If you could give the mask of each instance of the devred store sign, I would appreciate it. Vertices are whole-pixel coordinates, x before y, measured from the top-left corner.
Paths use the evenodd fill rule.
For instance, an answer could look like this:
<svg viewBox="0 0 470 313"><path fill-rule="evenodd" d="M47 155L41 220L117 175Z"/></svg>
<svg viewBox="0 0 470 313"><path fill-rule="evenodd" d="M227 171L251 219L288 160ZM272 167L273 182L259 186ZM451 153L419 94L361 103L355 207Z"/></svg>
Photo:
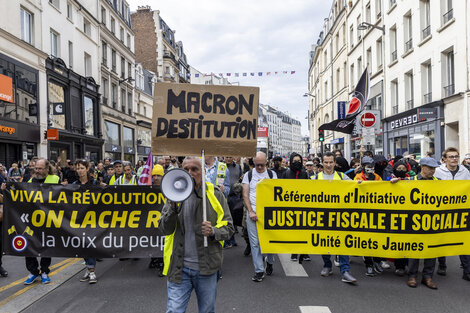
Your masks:
<svg viewBox="0 0 470 313"><path fill-rule="evenodd" d="M12 78L4 75L0 74L0 101L4 101L12 103L13 101L13 95Z"/></svg>
<svg viewBox="0 0 470 313"><path fill-rule="evenodd" d="M268 127L258 127L257 133L257 137L268 137Z"/></svg>

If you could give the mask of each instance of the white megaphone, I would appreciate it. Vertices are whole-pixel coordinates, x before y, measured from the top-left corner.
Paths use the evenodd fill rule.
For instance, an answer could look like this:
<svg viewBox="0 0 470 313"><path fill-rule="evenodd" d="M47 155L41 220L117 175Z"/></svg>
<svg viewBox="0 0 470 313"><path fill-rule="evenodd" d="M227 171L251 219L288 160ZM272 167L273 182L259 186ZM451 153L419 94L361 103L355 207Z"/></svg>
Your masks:
<svg viewBox="0 0 470 313"><path fill-rule="evenodd" d="M173 202L182 202L188 198L192 192L194 188L194 183L193 179L187 171L179 168L175 168L170 170L163 176L161 184L161 189L164 196L169 200Z"/></svg>

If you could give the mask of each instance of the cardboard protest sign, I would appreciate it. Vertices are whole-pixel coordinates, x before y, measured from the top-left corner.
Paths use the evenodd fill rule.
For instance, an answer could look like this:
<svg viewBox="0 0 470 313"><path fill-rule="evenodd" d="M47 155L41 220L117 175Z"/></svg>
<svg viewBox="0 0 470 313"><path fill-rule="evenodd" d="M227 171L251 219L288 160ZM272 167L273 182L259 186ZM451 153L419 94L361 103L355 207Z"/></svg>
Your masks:
<svg viewBox="0 0 470 313"><path fill-rule="evenodd" d="M340 181L271 179L261 181L257 186L257 226L262 253L282 253L354 255L396 258L430 258L455 255L470 254L470 206L468 193L470 182L462 181L402 181L395 184L388 182L368 182Z"/></svg>
<svg viewBox="0 0 470 313"><path fill-rule="evenodd" d="M153 113L152 142L152 155L200 155L203 148L206 155L229 156L253 156L256 152L257 136L257 124L259 100L259 87L223 86L164 83L155 83L155 91Z"/></svg>

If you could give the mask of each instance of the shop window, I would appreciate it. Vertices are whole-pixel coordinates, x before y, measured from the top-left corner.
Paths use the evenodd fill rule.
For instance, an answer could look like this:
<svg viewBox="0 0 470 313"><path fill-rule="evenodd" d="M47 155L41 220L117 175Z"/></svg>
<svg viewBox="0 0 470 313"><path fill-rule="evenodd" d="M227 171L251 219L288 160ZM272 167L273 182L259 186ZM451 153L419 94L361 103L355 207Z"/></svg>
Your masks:
<svg viewBox="0 0 470 313"><path fill-rule="evenodd" d="M106 143L113 145L120 145L120 126L117 124L109 121L105 121L105 139Z"/></svg>
<svg viewBox="0 0 470 313"><path fill-rule="evenodd" d="M61 129L66 129L65 106L65 91L64 87L60 85L50 81L48 83L48 92L49 114L49 127Z"/></svg>
<svg viewBox="0 0 470 313"><path fill-rule="evenodd" d="M124 126L123 129L123 143L124 147L133 147L134 145L134 130L130 128Z"/></svg>
<svg viewBox="0 0 470 313"><path fill-rule="evenodd" d="M142 141L141 142L141 146L145 146L150 147L151 145L151 131L148 131L140 129L138 131L138 140Z"/></svg>
<svg viewBox="0 0 470 313"><path fill-rule="evenodd" d="M92 99L86 96L84 98L84 127L87 135L95 136L94 135L94 104Z"/></svg>
<svg viewBox="0 0 470 313"><path fill-rule="evenodd" d="M425 131L420 133L415 133L410 135L409 154L415 154L418 159L425 156L427 152L431 152L432 156L434 153L435 137L434 130Z"/></svg>

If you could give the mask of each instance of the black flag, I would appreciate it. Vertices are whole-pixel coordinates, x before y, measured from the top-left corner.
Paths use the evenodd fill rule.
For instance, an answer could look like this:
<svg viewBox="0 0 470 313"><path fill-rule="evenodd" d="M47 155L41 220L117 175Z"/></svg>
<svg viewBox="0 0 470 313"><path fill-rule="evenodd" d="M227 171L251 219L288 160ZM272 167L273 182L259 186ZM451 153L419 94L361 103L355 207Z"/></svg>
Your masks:
<svg viewBox="0 0 470 313"><path fill-rule="evenodd" d="M332 121L332 122L324 124L319 127L319 130L331 130L344 133L351 134L354 128L357 115L363 112L366 101L367 102L369 90L369 78L367 68L366 68L363 73L353 93L353 95L348 107L348 109L345 118Z"/></svg>

